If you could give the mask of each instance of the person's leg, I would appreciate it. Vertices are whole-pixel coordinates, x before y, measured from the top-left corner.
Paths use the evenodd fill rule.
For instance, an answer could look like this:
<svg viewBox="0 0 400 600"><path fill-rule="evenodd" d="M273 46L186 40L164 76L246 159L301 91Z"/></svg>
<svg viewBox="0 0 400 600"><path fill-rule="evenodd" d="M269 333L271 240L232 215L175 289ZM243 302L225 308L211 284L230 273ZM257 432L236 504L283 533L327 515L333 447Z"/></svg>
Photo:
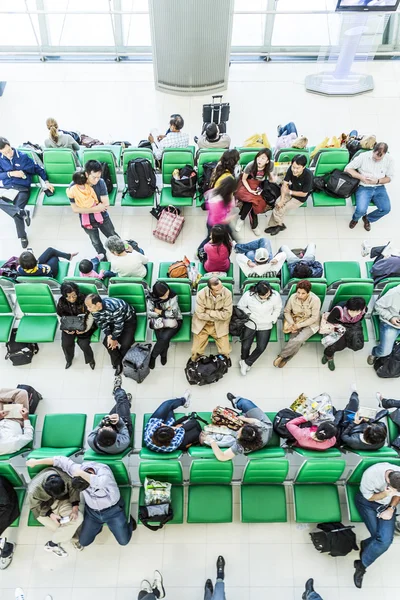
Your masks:
<svg viewBox="0 0 400 600"><path fill-rule="evenodd" d="M193 334L193 340L191 354L191 359L196 360L199 356L203 355L208 344L208 339L209 335L207 326L205 326L202 331L198 334Z"/></svg>
<svg viewBox="0 0 400 600"><path fill-rule="evenodd" d="M252 203L248 202L243 202L240 210L239 215L240 220L244 221L250 212L252 208Z"/></svg>
<svg viewBox="0 0 400 600"><path fill-rule="evenodd" d="M60 251L51 247L48 247L38 258L38 263L48 264L50 259L59 258L63 258L67 260L71 260L71 254Z"/></svg>
<svg viewBox="0 0 400 600"><path fill-rule="evenodd" d="M304 253L303 260L311 261L315 261L316 246L314 242L310 242L307 246Z"/></svg>
<svg viewBox="0 0 400 600"><path fill-rule="evenodd" d="M393 517L389 520L385 520L377 518L376 511L378 504L367 500L363 496L360 500L361 493L356 496L356 505L363 520L370 532L371 538L364 544L364 548L361 557L362 563L366 569L385 552L386 552L392 543L395 529L395 523L396 511L393 511ZM371 511L371 507L365 506L365 502L374 505Z"/></svg>
<svg viewBox="0 0 400 600"><path fill-rule="evenodd" d="M289 264L293 264L300 261L301 259L293 253L291 249L286 245L282 245L280 249L281 252L285 252L286 256L287 263Z"/></svg>
<svg viewBox="0 0 400 600"><path fill-rule="evenodd" d="M241 411L242 413L246 413L251 410L254 409L258 408L256 404L250 400L241 397L237 397L234 402L237 409Z"/></svg>
<svg viewBox="0 0 400 600"><path fill-rule="evenodd" d="M88 364L94 361L94 356L93 351L91 347L91 342L90 337L81 337L78 333L77 335L77 343L80 348L84 354L85 364Z"/></svg>
<svg viewBox="0 0 400 600"><path fill-rule="evenodd" d="M383 258L384 258L382 254L383 251L386 246L386 245L382 246L376 246L371 248L370 253L370 258L373 258L374 260L374 264Z"/></svg>
<svg viewBox="0 0 400 600"><path fill-rule="evenodd" d="M132 346L134 342L134 339L136 327L136 318L133 318L127 321L126 321L122 332L118 339L120 345L119 352L122 360L125 355Z"/></svg>
<svg viewBox="0 0 400 600"><path fill-rule="evenodd" d="M151 416L151 418L158 419L162 420L164 423L170 419L175 419L174 410L182 406L186 403L186 399L183 397L167 400L161 403L160 405L154 412Z"/></svg>
<svg viewBox="0 0 400 600"><path fill-rule="evenodd" d="M246 362L250 354L250 350L254 339L255 330L248 327L244 326L241 342L241 359Z"/></svg>
<svg viewBox="0 0 400 600"><path fill-rule="evenodd" d="M334 343L324 349L324 353L325 357L329 360L333 360L334 355L335 353L343 350L347 347L346 334L344 334Z"/></svg>
<svg viewBox="0 0 400 600"><path fill-rule="evenodd" d="M204 591L204 600L212 600L213 592L212 593L209 587L205 586Z"/></svg>
<svg viewBox="0 0 400 600"><path fill-rule="evenodd" d="M105 217L103 222L100 226L99 228L103 235L107 238L116 235L119 237L114 228L114 226L109 216Z"/></svg>
<svg viewBox="0 0 400 600"><path fill-rule="evenodd" d="M276 226L280 226L284 225L283 220L285 215L287 211L297 209L304 203L300 201L292 198L286 202L281 208L275 207L272 212L272 215L268 225L268 228Z"/></svg>
<svg viewBox="0 0 400 600"><path fill-rule="evenodd" d="M255 230L258 226L258 215L254 212L253 208L249 213L249 217L251 228L251 229Z"/></svg>
<svg viewBox="0 0 400 600"><path fill-rule="evenodd" d="M1 552L1 558L5 559L6 558L10 557L14 550L15 546L11 543L6 541L4 544L4 546Z"/></svg>
<svg viewBox="0 0 400 600"><path fill-rule="evenodd" d="M305 595L306 600L323 600L321 596L317 592L313 591L308 593Z"/></svg>
<svg viewBox="0 0 400 600"><path fill-rule="evenodd" d="M104 515L105 521L116 540L120 545L124 546L128 544L132 536L133 526L131 521L127 522L125 514L125 505L123 499L121 498L119 504L104 511Z"/></svg>
<svg viewBox="0 0 400 600"><path fill-rule="evenodd" d="M229 337L230 336L226 335L219 338L215 337L214 338L217 347L218 353L225 355L228 358L231 352L231 349L229 341Z"/></svg>
<svg viewBox="0 0 400 600"><path fill-rule="evenodd" d="M266 238L260 238L251 242L243 243L239 243L235 245L235 252L238 253L245 254L249 260L255 261L255 254L256 250L260 248L264 248L268 250L270 259L273 255L270 241Z"/></svg>
<svg viewBox="0 0 400 600"><path fill-rule="evenodd" d="M220 579L216 579L216 583L214 587L214 592L212 596L212 600L226 600L225 593L225 585L224 580Z"/></svg>
<svg viewBox="0 0 400 600"><path fill-rule="evenodd" d="M375 357L379 357L388 356L392 351L395 342L397 338L400 333L400 330L392 326L387 323L380 321L380 341L378 345L373 347L371 354Z"/></svg>
<svg viewBox="0 0 400 600"><path fill-rule="evenodd" d="M252 366L256 361L264 352L268 344L271 334L271 330L265 330L261 331L256 331L256 347L246 361L245 361L248 366Z"/></svg>
<svg viewBox="0 0 400 600"><path fill-rule="evenodd" d="M372 197L373 202L376 206L376 209L367 215L368 219L370 223L375 222L383 217L389 213L391 209L391 205L389 197L386 190L385 186L381 185L383 186L378 186L374 189L374 193Z"/></svg>
<svg viewBox="0 0 400 600"><path fill-rule="evenodd" d="M29 200L30 193L30 189L26 191L20 191L17 196L14 202L14 210L19 212L14 212L13 216L17 232L17 237L21 239L27 237L25 226L24 215L20 213L23 212Z"/></svg>
<svg viewBox="0 0 400 600"><path fill-rule="evenodd" d="M127 426L130 436L132 436L132 430L131 409L131 403L124 389L117 387L114 392L115 406L111 409L110 414L116 413L124 421Z"/></svg>
<svg viewBox="0 0 400 600"><path fill-rule="evenodd" d="M148 593L147 591L143 590L141 590L138 595L138 600L157 600L158 596L157 596L153 593Z"/></svg>
<svg viewBox="0 0 400 600"><path fill-rule="evenodd" d="M355 504L363 521L367 528L370 534L370 538L364 539L364 547L365 549L375 536L377 531L378 525L378 520L376 510L379 505L366 499L359 491L355 498Z"/></svg>
<svg viewBox="0 0 400 600"><path fill-rule="evenodd" d="M349 401L345 407L344 409L345 413L346 411L350 412L355 413L359 410L359 396L357 392L352 392Z"/></svg>
<svg viewBox="0 0 400 600"><path fill-rule="evenodd" d="M308 338L312 336L314 332L310 327L305 327L295 334L291 334L289 340L279 353L279 356L286 359L291 358L299 351L302 345L306 342Z"/></svg>
<svg viewBox="0 0 400 600"><path fill-rule="evenodd" d="M280 127L280 129L281 133L277 136L280 137L283 135L288 135L292 133L294 133L297 135L298 135L296 126L294 122L290 122Z"/></svg>
<svg viewBox="0 0 400 600"><path fill-rule="evenodd" d="M179 329L177 328L163 328L155 331L156 338L157 340L152 350L152 356L155 360L159 355L165 357L167 354L171 338L176 334Z"/></svg>
<svg viewBox="0 0 400 600"><path fill-rule="evenodd" d="M61 337L61 343L64 354L67 362L71 362L74 358L75 346L75 334L69 334L62 330Z"/></svg>
<svg viewBox="0 0 400 600"><path fill-rule="evenodd" d="M81 525L83 521L83 515L79 510L78 514L77 519L69 522L58 527L54 533L52 537L53 543L60 544L67 542L74 538L76 532ZM69 516L72 510L72 506L69 500L62 500L58 502L58 508L52 511L62 517Z"/></svg>
<svg viewBox="0 0 400 600"><path fill-rule="evenodd" d="M100 236L98 228L89 229L83 228L83 229L89 237L92 244L97 253L98 254L102 254L106 257L106 250L100 239Z"/></svg>
<svg viewBox="0 0 400 600"><path fill-rule="evenodd" d="M99 517L99 513L93 510L86 505L85 504L84 514L84 518L79 537L79 543L84 547L88 546L93 542L96 537L101 531L103 527L103 521Z"/></svg>
<svg viewBox="0 0 400 600"><path fill-rule="evenodd" d="M355 193L356 199L356 206L354 212L352 216L352 220L357 222L361 218L367 214L369 204L372 198L373 188L369 188L365 186L360 185L357 189Z"/></svg>

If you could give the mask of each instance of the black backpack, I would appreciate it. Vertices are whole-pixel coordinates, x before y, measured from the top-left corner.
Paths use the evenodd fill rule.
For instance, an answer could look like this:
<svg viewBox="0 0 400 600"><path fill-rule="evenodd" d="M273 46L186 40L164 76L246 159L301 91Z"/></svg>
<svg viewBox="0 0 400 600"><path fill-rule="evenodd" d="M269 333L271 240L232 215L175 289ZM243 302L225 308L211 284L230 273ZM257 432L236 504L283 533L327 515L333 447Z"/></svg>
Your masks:
<svg viewBox="0 0 400 600"><path fill-rule="evenodd" d="M359 180L353 177L348 173L335 169L330 173L325 186L325 192L330 195L335 197L342 198L347 198L351 196L357 189L359 184Z"/></svg>
<svg viewBox="0 0 400 600"><path fill-rule="evenodd" d="M395 342L393 349L390 355L384 357L380 357L376 359L374 364L374 368L378 377L383 378L396 378L400 377L400 342Z"/></svg>
<svg viewBox="0 0 400 600"><path fill-rule="evenodd" d="M184 167L179 170L180 179L176 179L172 174L171 181L171 192L173 197L192 197L196 194L196 189L197 175L193 167L189 165L185 165Z"/></svg>
<svg viewBox="0 0 400 600"><path fill-rule="evenodd" d="M359 550L358 545L357 547L355 533L353 532L354 526L346 526L339 522L332 522L330 523L321 523L316 526L322 531L311 532L310 535L314 547L321 553L328 552L332 557L345 556L354 550Z"/></svg>
<svg viewBox="0 0 400 600"><path fill-rule="evenodd" d="M10 340L6 344L7 351L5 359L10 359L14 367L15 366L20 366L30 364L32 360L33 356L39 352L39 347L37 343L20 343L15 341L17 330L15 327L11 332Z"/></svg>
<svg viewBox="0 0 400 600"><path fill-rule="evenodd" d="M265 201L269 206L274 207L276 202L281 195L281 191L280 186L275 183L271 182L266 179L264 183L263 188L261 195Z"/></svg>
<svg viewBox="0 0 400 600"><path fill-rule="evenodd" d="M203 164L203 174L198 183L198 189L201 195L204 195L207 190L211 189L211 184L210 184L213 171L217 165L216 161L212 162L207 162Z"/></svg>
<svg viewBox="0 0 400 600"><path fill-rule="evenodd" d="M112 183L110 171L108 163L104 162L101 162L102 168L101 172L101 176L105 183L109 194L113 191L113 183Z"/></svg>
<svg viewBox="0 0 400 600"><path fill-rule="evenodd" d="M233 306L233 310L231 318L229 325L229 333L233 336L237 336L241 337L244 331L245 324L250 320L250 317L241 309L237 306Z"/></svg>
<svg viewBox="0 0 400 600"><path fill-rule="evenodd" d="M59 131L65 134L68 134L72 136L75 141L79 144L81 144L81 137L78 132L63 130L60 129Z"/></svg>
<svg viewBox="0 0 400 600"><path fill-rule="evenodd" d="M273 422L273 430L279 437L287 440L288 444L292 444L296 441L294 437L290 434L285 425L290 421L298 417L302 416L301 414L296 412L289 408L286 408L279 411L276 415Z"/></svg>
<svg viewBox="0 0 400 600"><path fill-rule="evenodd" d="M185 375L190 385L197 385L201 386L210 384L218 381L228 372L228 368L231 366L231 362L229 358L221 354L217 355L201 356L195 361L189 359L185 368Z"/></svg>
<svg viewBox="0 0 400 600"><path fill-rule="evenodd" d="M18 383L17 388L25 390L28 394L29 406L29 414L34 414L36 411L39 401L43 398L41 394L31 386L23 384L19 384Z"/></svg>
<svg viewBox="0 0 400 600"><path fill-rule="evenodd" d="M142 199L147 198L153 195L157 188L156 183L156 176L155 171L148 159L142 158L137 158L129 161L127 171L127 177L128 189L124 192L123 197L128 193L133 198L137 198Z"/></svg>

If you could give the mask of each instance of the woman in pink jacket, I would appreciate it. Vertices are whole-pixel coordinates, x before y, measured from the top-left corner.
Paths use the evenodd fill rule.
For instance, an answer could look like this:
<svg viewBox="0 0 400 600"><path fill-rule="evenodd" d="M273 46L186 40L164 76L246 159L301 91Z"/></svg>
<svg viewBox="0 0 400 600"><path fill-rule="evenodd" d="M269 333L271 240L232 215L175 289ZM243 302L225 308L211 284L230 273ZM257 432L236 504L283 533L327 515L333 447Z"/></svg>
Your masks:
<svg viewBox="0 0 400 600"><path fill-rule="evenodd" d="M309 427L300 427L300 425L309 421L313 421L319 417L319 413L313 413L308 415L298 417L288 422L286 425L287 430L296 440L296 445L305 449L321 451L326 450L334 446L336 443L337 428L332 421L325 421L318 425L312 425Z"/></svg>
<svg viewBox="0 0 400 600"><path fill-rule="evenodd" d="M204 263L205 272L228 272L230 265L230 255L232 248L231 239L226 229L220 225L216 225L211 229L210 236L210 242L206 243L204 247L204 252L206 253L207 257Z"/></svg>

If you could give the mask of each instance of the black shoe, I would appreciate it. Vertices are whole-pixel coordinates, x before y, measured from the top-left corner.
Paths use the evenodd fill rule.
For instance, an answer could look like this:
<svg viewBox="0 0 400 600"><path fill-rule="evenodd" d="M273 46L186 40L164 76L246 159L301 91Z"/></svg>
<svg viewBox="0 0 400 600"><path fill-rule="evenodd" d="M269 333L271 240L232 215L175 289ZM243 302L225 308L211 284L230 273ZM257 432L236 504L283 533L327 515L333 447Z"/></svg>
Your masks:
<svg viewBox="0 0 400 600"><path fill-rule="evenodd" d="M90 362L89 365L92 370L94 370L96 365L95 361L94 360Z"/></svg>
<svg viewBox="0 0 400 600"><path fill-rule="evenodd" d="M283 223L282 225L275 228L274 231L270 232L270 235L276 235L280 232L286 229L286 227Z"/></svg>
<svg viewBox="0 0 400 600"><path fill-rule="evenodd" d="M167 355L163 356L161 356L161 363L164 367L167 363Z"/></svg>
<svg viewBox="0 0 400 600"><path fill-rule="evenodd" d="M121 374L123 370L122 363L118 365L115 368L114 375L117 376L121 375Z"/></svg>
<svg viewBox="0 0 400 600"><path fill-rule="evenodd" d="M263 231L266 233L272 234L271 233L278 227L276 226L270 226L272 227L268 227Z"/></svg>
<svg viewBox="0 0 400 600"><path fill-rule="evenodd" d="M26 226L28 226L29 227L31 223L31 218L29 210L25 209L24 212L23 218L24 218Z"/></svg>
<svg viewBox="0 0 400 600"><path fill-rule="evenodd" d="M234 409L235 408L236 410L236 406L235 402L236 398L233 394L228 392L227 394L227 398L231 403Z"/></svg>
<svg viewBox="0 0 400 600"><path fill-rule="evenodd" d="M156 359L153 357L150 358L149 367L150 369L154 369L155 367Z"/></svg>
<svg viewBox="0 0 400 600"><path fill-rule="evenodd" d="M29 243L28 238L20 238L22 248L25 249L27 248Z"/></svg>
<svg viewBox="0 0 400 600"><path fill-rule="evenodd" d="M353 576L355 586L360 589L362 588L363 577L366 572L366 569L362 563L361 560L355 560L354 563L355 570L354 577Z"/></svg>
<svg viewBox="0 0 400 600"><path fill-rule="evenodd" d="M205 589L208 590L206 589L210 590L210 591L212 595L214 590L212 581L209 579L207 579L205 585Z"/></svg>
<svg viewBox="0 0 400 600"><path fill-rule="evenodd" d="M137 523L135 519L131 516L130 517L130 523L132 526L132 532L136 530L137 528Z"/></svg>
<svg viewBox="0 0 400 600"><path fill-rule="evenodd" d="M307 599L308 594L314 592L314 581L311 577L310 579L308 579L305 585L305 591L302 596L302 599L305 600Z"/></svg>
<svg viewBox="0 0 400 600"><path fill-rule="evenodd" d="M69 369L70 368L72 364L72 359L71 361L67 361L66 364L65 369Z"/></svg>
<svg viewBox="0 0 400 600"><path fill-rule="evenodd" d="M225 564L225 560L221 555L219 555L216 563L217 567L217 579L225 580L224 579L224 572Z"/></svg>

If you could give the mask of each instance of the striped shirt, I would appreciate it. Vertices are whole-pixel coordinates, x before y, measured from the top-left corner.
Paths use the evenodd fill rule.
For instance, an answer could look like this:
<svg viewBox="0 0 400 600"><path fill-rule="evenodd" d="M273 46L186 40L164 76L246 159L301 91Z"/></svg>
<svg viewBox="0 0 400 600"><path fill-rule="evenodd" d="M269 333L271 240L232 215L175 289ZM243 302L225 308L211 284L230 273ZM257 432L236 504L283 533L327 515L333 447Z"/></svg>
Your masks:
<svg viewBox="0 0 400 600"><path fill-rule="evenodd" d="M144 441L147 448L155 452L171 452L179 448L182 443L185 433L185 429L181 427L175 430L175 434L169 446L159 446L155 445L152 441L152 437L154 433L157 429L163 425L169 426L173 426L175 422L173 418L168 419L165 423L160 419L151 418L148 422L145 428L144 435Z"/></svg>
<svg viewBox="0 0 400 600"><path fill-rule="evenodd" d="M94 321L102 330L106 336L111 335L112 339L115 340L121 335L126 321L135 317L135 309L132 307L125 301L121 299L107 297L102 299L103 309L93 314Z"/></svg>
<svg viewBox="0 0 400 600"><path fill-rule="evenodd" d="M154 142L152 145L153 153L156 159L160 160L162 156L163 150L166 148L186 148L189 144L189 135L180 131L178 132L169 132L163 139L156 143Z"/></svg>

